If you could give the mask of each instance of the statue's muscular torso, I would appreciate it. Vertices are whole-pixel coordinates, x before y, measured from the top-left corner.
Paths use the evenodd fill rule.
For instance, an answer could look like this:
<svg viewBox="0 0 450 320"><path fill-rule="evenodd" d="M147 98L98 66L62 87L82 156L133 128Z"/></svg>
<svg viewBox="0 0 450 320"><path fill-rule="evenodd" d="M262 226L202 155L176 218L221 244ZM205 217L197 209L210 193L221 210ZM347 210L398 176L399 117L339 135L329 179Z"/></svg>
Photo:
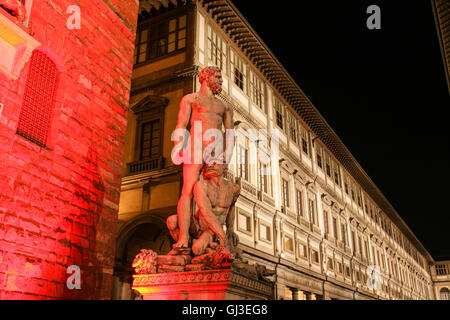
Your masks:
<svg viewBox="0 0 450 320"><path fill-rule="evenodd" d="M213 96L209 96L204 94L198 93L193 93L190 98L191 102L191 119L190 117L191 129L190 134L195 135L200 138L204 146L208 145L210 141L203 142L202 135L209 129L217 129L222 131L223 121L224 115L226 111L227 106L220 100ZM199 120L202 124L202 132L194 132L194 122Z"/></svg>
<svg viewBox="0 0 450 320"><path fill-rule="evenodd" d="M198 182L202 186L202 190L210 201L213 213L218 219L221 225L224 223L231 206L236 201L238 197L240 192L240 188L238 184L223 180L223 185L219 187L214 183L207 180L203 180Z"/></svg>

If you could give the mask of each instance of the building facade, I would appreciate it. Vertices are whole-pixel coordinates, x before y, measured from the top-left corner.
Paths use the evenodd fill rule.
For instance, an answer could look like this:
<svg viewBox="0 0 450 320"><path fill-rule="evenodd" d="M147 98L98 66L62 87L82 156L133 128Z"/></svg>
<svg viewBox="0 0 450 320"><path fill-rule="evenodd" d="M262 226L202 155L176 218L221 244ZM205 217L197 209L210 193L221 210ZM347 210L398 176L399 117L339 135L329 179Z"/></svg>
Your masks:
<svg viewBox="0 0 450 320"><path fill-rule="evenodd" d="M112 286L117 217L126 126L138 5L138 0L84 0L76 1L18 0L0 2L0 300L9 299L109 299ZM80 286L78 290L75 277L72 288L67 285L67 279L79 270Z"/></svg>
<svg viewBox="0 0 450 320"><path fill-rule="evenodd" d="M431 274L434 286L434 291L436 299L441 300L450 300L450 261L436 261L436 263L431 266Z"/></svg>
<svg viewBox="0 0 450 320"><path fill-rule="evenodd" d="M443 65L448 87L450 94L450 24L447 22L450 21L450 4L448 1L440 0L431 0L437 33L437 37L439 42L442 57ZM431 267L431 273L434 285L434 290L436 299L445 300L450 300L450 261L436 261Z"/></svg>
<svg viewBox="0 0 450 320"><path fill-rule="evenodd" d="M276 270L276 299L435 299L429 265L433 259L291 77L233 4L229 0L159 1L141 1L138 26L125 151L124 172L120 193L119 224L112 299L132 299L136 296L131 290L131 261L141 248L152 249L161 254L168 253L173 243L165 225L166 218L175 212L181 189L182 168L173 164L171 158L172 143L171 134L175 127L180 99L199 88L198 71L205 66L215 65L221 68L224 82L221 98L234 107L235 128L239 129L232 162L229 166L228 178L240 183L241 193L236 206L235 229L245 256L251 263L259 263ZM258 151L270 156L274 129L279 131L279 158L268 164L277 168L273 175L261 174L267 164L250 159L261 159ZM265 149L253 148L258 141L248 134L248 129L265 130L270 145Z"/></svg>
<svg viewBox="0 0 450 320"><path fill-rule="evenodd" d="M446 77L448 88L450 94L450 26L448 22L450 18L450 5L448 1L442 0L431 0L431 3L437 31L437 35L439 42L440 47L443 61L444 70Z"/></svg>

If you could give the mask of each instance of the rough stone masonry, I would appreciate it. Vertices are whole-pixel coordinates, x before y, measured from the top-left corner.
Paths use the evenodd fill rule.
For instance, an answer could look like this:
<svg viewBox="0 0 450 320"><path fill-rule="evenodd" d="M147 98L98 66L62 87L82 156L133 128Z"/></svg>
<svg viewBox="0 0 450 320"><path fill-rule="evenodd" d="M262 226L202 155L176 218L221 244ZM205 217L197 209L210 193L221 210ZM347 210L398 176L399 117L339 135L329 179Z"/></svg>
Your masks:
<svg viewBox="0 0 450 320"><path fill-rule="evenodd" d="M12 79L0 70L0 102L3 106L0 122L0 299L109 299L111 293L120 182L132 68L132 62L139 0L79 0L75 2L66 0L35 0L32 4L29 21L30 35L41 44L35 49L42 52L57 65L57 81L46 148L39 146L16 133L31 61L25 64L17 80ZM81 273L81 289L68 290L67 285L67 268L72 265L80 266ZM80 7L80 29L67 29L66 23L69 16L66 12L67 7L75 4Z"/></svg>

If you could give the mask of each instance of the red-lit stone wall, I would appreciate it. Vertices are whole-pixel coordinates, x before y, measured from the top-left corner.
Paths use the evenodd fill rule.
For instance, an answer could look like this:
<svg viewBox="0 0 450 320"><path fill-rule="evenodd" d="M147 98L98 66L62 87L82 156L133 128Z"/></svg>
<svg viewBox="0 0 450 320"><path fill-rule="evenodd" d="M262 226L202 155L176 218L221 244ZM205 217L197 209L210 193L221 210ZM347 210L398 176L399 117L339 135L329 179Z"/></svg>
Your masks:
<svg viewBox="0 0 450 320"><path fill-rule="evenodd" d="M16 134L17 126L30 62L24 65L18 80L12 80L0 71L0 103L4 104L0 119L0 299L109 299L111 294L117 215L129 93L138 5L138 0L79 0L75 1L57 0L34 0L30 20L35 39L42 44L37 49L47 54L58 66L58 78L47 148L42 148ZM66 285L67 269L71 265L78 265L81 270L81 289L69 290ZM69 30L65 25L69 16L66 12L68 5L79 5L81 15L81 29Z"/></svg>

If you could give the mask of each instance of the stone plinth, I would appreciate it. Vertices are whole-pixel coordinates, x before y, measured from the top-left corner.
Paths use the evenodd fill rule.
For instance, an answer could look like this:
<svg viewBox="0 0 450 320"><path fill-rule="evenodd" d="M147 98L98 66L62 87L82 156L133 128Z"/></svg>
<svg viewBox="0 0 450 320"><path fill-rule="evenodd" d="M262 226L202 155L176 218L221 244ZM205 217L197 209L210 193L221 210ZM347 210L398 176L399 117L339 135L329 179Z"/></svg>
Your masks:
<svg viewBox="0 0 450 320"><path fill-rule="evenodd" d="M259 300L272 299L273 295L273 283L259 279L232 269L223 269L221 270L212 270L181 272L146 274L139 274L133 275L133 283L132 288L141 294L144 300Z"/></svg>

